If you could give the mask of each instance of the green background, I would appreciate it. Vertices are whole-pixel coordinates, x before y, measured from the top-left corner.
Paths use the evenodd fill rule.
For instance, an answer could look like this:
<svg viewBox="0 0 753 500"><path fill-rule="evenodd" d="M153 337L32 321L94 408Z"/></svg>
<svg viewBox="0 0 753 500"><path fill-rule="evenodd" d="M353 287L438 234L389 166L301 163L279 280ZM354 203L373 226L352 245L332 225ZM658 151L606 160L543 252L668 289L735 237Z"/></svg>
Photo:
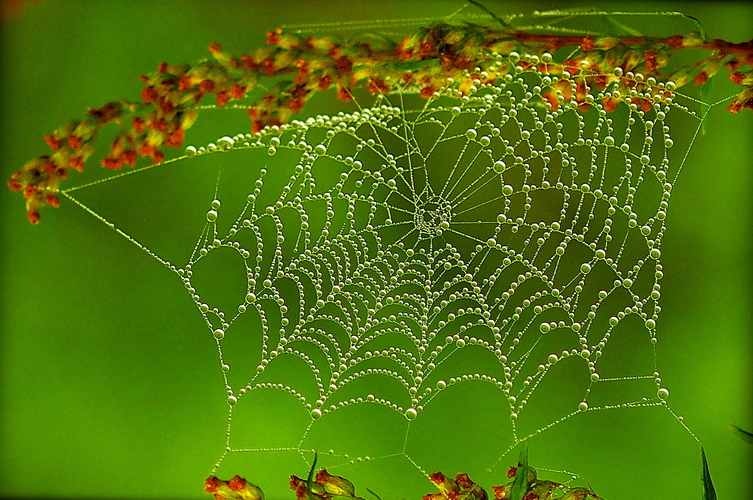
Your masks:
<svg viewBox="0 0 753 500"><path fill-rule="evenodd" d="M31 227L25 217L21 197L0 189L2 244L0 279L1 377L0 495L15 497L202 498L201 483L223 449L227 408L214 343L180 281L157 262L65 199L61 208L43 210L41 226ZM662 251L665 273L657 355L665 385L671 389L670 404L704 444L720 498L746 498L750 493L753 452L727 429L728 422L753 430L751 351L751 210L753 113L732 116L721 105L713 110L706 134L699 138L675 188ZM2 115L0 163L4 177L47 149L41 137L89 108L117 98L137 99L142 86L136 76L154 70L161 61L184 63L206 57L209 42L217 42L234 55L264 44L264 32L281 24L446 16L463 4L450 1L286 2L194 1L45 1L27 6L24 15L9 20L2 28ZM696 498L700 493L698 445L668 412L654 408L590 413L545 433L531 444L531 465L576 471L606 499L651 498ZM216 170L202 175L165 174L146 185L127 185L122 192L107 188L80 197L96 209L113 210L116 224L177 264L184 263L203 226L201 218L176 219L165 206L184 196L197 214L204 214L215 190ZM741 42L753 38L753 7L737 4L696 4L653 2L598 7L625 10L681 10L702 20L710 36ZM433 490L429 484L406 485L394 467L372 473L381 482L364 484L387 498L418 497ZM196 144L247 129L244 116L189 132L187 142ZM229 460L220 475L241 474L270 492L269 498L293 497L284 484L273 486L248 464L236 471ZM499 13L580 5L544 2L522 4L489 1L485 3ZM450 445L430 461L449 475L462 470ZM306 471L300 459L285 457L265 466L304 476ZM272 432L282 435L302 417L291 407L288 421ZM94 166L70 185L102 175ZM468 423L457 418L444 424L459 433ZM350 418L342 422L344 433L363 424ZM666 28L667 18L654 19L656 29ZM731 95L728 87L716 89L721 97ZM507 481L484 479L485 486Z"/></svg>

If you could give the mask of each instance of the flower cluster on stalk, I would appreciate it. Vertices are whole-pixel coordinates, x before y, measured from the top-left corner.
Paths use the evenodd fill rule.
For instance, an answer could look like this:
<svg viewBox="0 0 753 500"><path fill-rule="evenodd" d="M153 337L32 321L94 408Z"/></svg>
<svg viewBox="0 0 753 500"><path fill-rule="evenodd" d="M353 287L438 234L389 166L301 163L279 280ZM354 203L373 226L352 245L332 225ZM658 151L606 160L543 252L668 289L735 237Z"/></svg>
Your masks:
<svg viewBox="0 0 753 500"><path fill-rule="evenodd" d="M474 24L456 25L440 23L421 29L399 41L375 34L361 34L348 39L333 36L309 37L277 30L267 33L267 46L234 58L213 42L209 47L212 58L192 66L161 63L156 73L140 76L145 85L139 102L115 101L88 111L86 118L69 122L44 138L52 152L30 161L8 179L10 190L24 193L28 219L33 225L40 221L40 208L45 205L59 206L58 192L70 169L81 171L94 151L96 135L102 126L115 122L120 128L101 164L115 171L124 165L135 166L139 157L147 157L155 164L165 160L164 147L181 147L187 129L192 126L206 96L212 96L218 108L240 100L251 118L251 132L286 123L317 93L334 87L340 100L352 101L354 89L363 88L376 95L413 90L428 100L450 89L463 96L474 86L491 85L508 74L531 69L552 77L552 84L541 92L546 104L554 109L573 100L585 111L594 99L601 99L609 112L621 102L630 102L645 110L670 96L671 91L691 81L702 86L722 68L730 71L730 79L743 88L728 107L734 114L745 108L753 109L753 42L734 44L720 40L704 41L694 34L658 39L639 37L601 37L529 33ZM669 73L663 71L675 51L688 48L712 51L710 55L691 66ZM568 57L558 62L552 54L572 46ZM267 78L274 82L266 92L258 91Z"/></svg>

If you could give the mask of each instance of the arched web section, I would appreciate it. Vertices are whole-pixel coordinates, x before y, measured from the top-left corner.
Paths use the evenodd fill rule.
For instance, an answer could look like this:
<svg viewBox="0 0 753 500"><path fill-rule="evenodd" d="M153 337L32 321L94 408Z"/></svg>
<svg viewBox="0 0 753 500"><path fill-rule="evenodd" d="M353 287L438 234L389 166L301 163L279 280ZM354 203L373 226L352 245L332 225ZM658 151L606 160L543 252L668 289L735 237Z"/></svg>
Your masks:
<svg viewBox="0 0 753 500"><path fill-rule="evenodd" d="M495 443L497 457L519 439L518 428L533 434L589 408L659 404L665 395L653 363L662 275L661 244L672 185L681 162L670 158L673 144L667 114L675 105L657 102L648 112L625 102L608 114L597 98L585 112L564 101L554 108L541 97L553 78L525 70L493 85L472 88L466 97L449 93L426 101L408 93L379 97L374 105L353 113L319 117L250 135L224 139L215 150L238 156L246 180L233 188L246 189L246 203L226 233L220 234L223 207L208 212L208 223L190 262L181 273L190 289L193 269L219 248L233 248L245 263L246 291L233 310L223 311L202 301L200 288L194 296L216 338L231 407L258 389L280 388L298 400L311 418L301 443L321 419L347 406L377 404L414 421L445 389L476 380L496 390L508 414L501 422L509 430L508 441ZM623 371L612 346L627 343L646 358L641 372ZM537 387L558 383L559 402L537 400ZM531 425L525 426L526 408L548 407L544 422L530 412ZM615 381L622 386L618 392L600 389ZM237 443L232 449L257 449L253 443Z"/></svg>

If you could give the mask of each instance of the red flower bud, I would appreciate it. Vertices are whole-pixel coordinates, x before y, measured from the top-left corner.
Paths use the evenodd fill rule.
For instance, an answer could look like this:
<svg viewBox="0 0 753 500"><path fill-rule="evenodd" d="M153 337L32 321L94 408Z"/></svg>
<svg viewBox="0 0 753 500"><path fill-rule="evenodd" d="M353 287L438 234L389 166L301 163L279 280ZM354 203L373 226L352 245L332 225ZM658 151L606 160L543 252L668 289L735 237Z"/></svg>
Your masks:
<svg viewBox="0 0 753 500"><path fill-rule="evenodd" d="M158 100L158 104L161 112L164 114L168 114L175 110L175 106L174 105L170 100L160 97Z"/></svg>
<svg viewBox="0 0 753 500"><path fill-rule="evenodd" d="M241 58L243 62L243 64L245 68L253 71L257 71L259 69L259 65L255 62L253 58L247 55L241 55Z"/></svg>
<svg viewBox="0 0 753 500"><path fill-rule="evenodd" d="M338 87L338 99L345 102L349 102L353 100L353 98L349 90L350 89L348 89L344 87L340 87L339 89Z"/></svg>
<svg viewBox="0 0 753 500"><path fill-rule="evenodd" d="M230 94L233 98L238 99L242 99L245 95L247 88L246 86L242 86L235 84L233 84L230 89Z"/></svg>
<svg viewBox="0 0 753 500"><path fill-rule="evenodd" d="M675 50L680 49L683 47L683 40L682 36L678 35L670 36L667 40L667 45L671 48Z"/></svg>
<svg viewBox="0 0 753 500"><path fill-rule="evenodd" d="M264 69L267 76L271 76L275 73L276 69L274 63L274 59L270 57L266 57L262 62L261 65Z"/></svg>
<svg viewBox="0 0 753 500"><path fill-rule="evenodd" d="M182 142L184 139L184 131L182 128L178 128L169 134L168 135L168 139L165 143L165 146L174 147L180 147Z"/></svg>
<svg viewBox="0 0 753 500"><path fill-rule="evenodd" d="M60 148L62 144L60 140L58 138L53 135L47 135L43 137L51 149L52 151L56 151Z"/></svg>
<svg viewBox="0 0 753 500"><path fill-rule="evenodd" d="M428 99L432 97L436 91L436 88L433 86L429 86L422 88L420 92L420 96L423 98Z"/></svg>
<svg viewBox="0 0 753 500"><path fill-rule="evenodd" d="M22 188L23 187L21 183L15 180L11 179L10 178L7 182L7 183L10 189L14 192L19 192Z"/></svg>
<svg viewBox="0 0 753 500"><path fill-rule="evenodd" d="M215 90L216 87L214 82L210 79L204 79L200 84L199 88L201 92L205 94L210 93Z"/></svg>
<svg viewBox="0 0 753 500"><path fill-rule="evenodd" d="M544 100L549 103L552 110L556 111L559 107L560 104L559 99L556 93L553 89L549 88L550 89L545 90L541 95Z"/></svg>
<svg viewBox="0 0 753 500"><path fill-rule="evenodd" d="M387 94L389 91L389 86L384 80L377 78L372 78L369 80L368 89L369 91L375 94Z"/></svg>
<svg viewBox="0 0 753 500"><path fill-rule="evenodd" d="M38 210L31 210L27 211L27 217L29 221L32 225L35 225L39 223L40 219L40 214Z"/></svg>
<svg viewBox="0 0 753 500"><path fill-rule="evenodd" d="M653 50L649 50L644 53L647 68L652 71L658 68L659 65L656 52Z"/></svg>
<svg viewBox="0 0 753 500"><path fill-rule="evenodd" d="M351 72L353 67L353 64L347 56L342 56L335 60L335 67L337 70L337 74L340 75Z"/></svg>
<svg viewBox="0 0 753 500"><path fill-rule="evenodd" d="M132 125L136 132L140 133L144 130L145 126L145 122L143 118L141 117L136 117L132 118Z"/></svg>
<svg viewBox="0 0 753 500"><path fill-rule="evenodd" d="M288 107L295 113L299 113L305 103L303 99L293 99L288 103Z"/></svg>
<svg viewBox="0 0 753 500"><path fill-rule="evenodd" d="M111 170L119 170L122 166L122 160L119 158L108 157L101 160L102 166Z"/></svg>
<svg viewBox="0 0 753 500"><path fill-rule="evenodd" d="M182 76L178 81L178 89L183 92L185 92L191 90L193 86L191 82L191 78L188 76Z"/></svg>
<svg viewBox="0 0 753 500"><path fill-rule="evenodd" d="M326 76L322 77L317 86L319 90L326 90L333 82L332 78L328 76L324 75Z"/></svg>
<svg viewBox="0 0 753 500"><path fill-rule="evenodd" d="M138 154L143 157L149 156L151 157L154 153L155 150L154 147L147 144L144 144L140 146L138 150Z"/></svg>
<svg viewBox="0 0 753 500"><path fill-rule="evenodd" d="M281 28L277 27L274 32L267 32L266 35L267 36L266 43L269 45L277 45L280 41L280 36L279 36L282 32Z"/></svg>
<svg viewBox="0 0 753 500"><path fill-rule="evenodd" d="M223 107L226 105L230 98L230 96L227 91L220 91L215 94L216 99L219 107Z"/></svg>
<svg viewBox="0 0 753 500"><path fill-rule="evenodd" d="M324 487L327 493L337 496L354 496L355 492L353 484L348 480L342 477L330 475L324 468L316 474L316 482Z"/></svg>
<svg viewBox="0 0 753 500"><path fill-rule="evenodd" d="M128 165L132 167L136 166L137 159L137 155L135 150L127 150L123 152L123 162Z"/></svg>
<svg viewBox="0 0 753 500"><path fill-rule="evenodd" d="M80 149L83 143L82 138L79 137L74 135L70 135L67 137L67 141L70 148L76 150Z"/></svg>
<svg viewBox="0 0 753 500"><path fill-rule="evenodd" d="M745 79L745 75L741 72L735 71L729 75L730 80L737 85L742 84L743 80Z"/></svg>
<svg viewBox="0 0 753 500"><path fill-rule="evenodd" d="M78 156L76 156L69 160L68 166L69 166L80 172L83 172L84 168L84 161L82 157Z"/></svg>
<svg viewBox="0 0 753 500"><path fill-rule="evenodd" d="M57 208L60 206L60 202L58 196L54 194L50 193L49 192L46 196L46 204L54 207Z"/></svg>
<svg viewBox="0 0 753 500"><path fill-rule="evenodd" d="M152 86L144 88L141 94L142 99L145 104L149 104L158 98L157 90Z"/></svg>

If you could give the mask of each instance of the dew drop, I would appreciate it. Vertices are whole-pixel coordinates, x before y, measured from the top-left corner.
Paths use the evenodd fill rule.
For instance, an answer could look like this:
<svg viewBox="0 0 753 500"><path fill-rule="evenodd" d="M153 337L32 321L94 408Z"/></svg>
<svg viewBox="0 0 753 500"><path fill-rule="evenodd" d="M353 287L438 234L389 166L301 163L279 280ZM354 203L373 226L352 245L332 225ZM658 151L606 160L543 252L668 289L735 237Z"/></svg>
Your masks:
<svg viewBox="0 0 753 500"><path fill-rule="evenodd" d="M447 387L447 383L443 380L439 380L437 383L437 388L441 390Z"/></svg>
<svg viewBox="0 0 753 500"><path fill-rule="evenodd" d="M192 146L187 146L185 149L185 155L189 157L192 157L196 155L197 154L197 150L196 147Z"/></svg>
<svg viewBox="0 0 753 500"><path fill-rule="evenodd" d="M225 334L224 330L220 329L216 329L213 333L214 337L218 340L222 340L223 339Z"/></svg>
<svg viewBox="0 0 753 500"><path fill-rule="evenodd" d="M408 420L412 420L416 418L417 416L417 412L415 408L408 408L405 412L405 416Z"/></svg>
<svg viewBox="0 0 753 500"><path fill-rule="evenodd" d="M657 390L657 397L661 400L663 401L669 398L669 390L663 387Z"/></svg>
<svg viewBox="0 0 753 500"><path fill-rule="evenodd" d="M208 222L212 223L216 221L218 216L218 212L215 210L209 210L206 215L206 218Z"/></svg>
<svg viewBox="0 0 753 500"><path fill-rule="evenodd" d="M588 410L589 406L587 402L585 401L581 401L578 406L578 411L584 412Z"/></svg>
<svg viewBox="0 0 753 500"><path fill-rule="evenodd" d="M224 136L217 141L217 144L220 149L226 151L232 149L234 145L234 141L231 137L227 136Z"/></svg>
<svg viewBox="0 0 753 500"><path fill-rule="evenodd" d="M227 400L228 404L231 406L235 405L237 402L237 398L234 396L229 396Z"/></svg>
<svg viewBox="0 0 753 500"><path fill-rule="evenodd" d="M583 263L580 268L581 273L586 274L590 273L591 269L591 265L588 263Z"/></svg>
<svg viewBox="0 0 753 500"><path fill-rule="evenodd" d="M317 419L321 417L322 415L322 413L320 409L318 408L316 408L311 411L311 416L313 419Z"/></svg>
<svg viewBox="0 0 753 500"><path fill-rule="evenodd" d="M509 196L513 194L514 190L512 186L510 185L504 185L502 189L502 193L506 196Z"/></svg>

